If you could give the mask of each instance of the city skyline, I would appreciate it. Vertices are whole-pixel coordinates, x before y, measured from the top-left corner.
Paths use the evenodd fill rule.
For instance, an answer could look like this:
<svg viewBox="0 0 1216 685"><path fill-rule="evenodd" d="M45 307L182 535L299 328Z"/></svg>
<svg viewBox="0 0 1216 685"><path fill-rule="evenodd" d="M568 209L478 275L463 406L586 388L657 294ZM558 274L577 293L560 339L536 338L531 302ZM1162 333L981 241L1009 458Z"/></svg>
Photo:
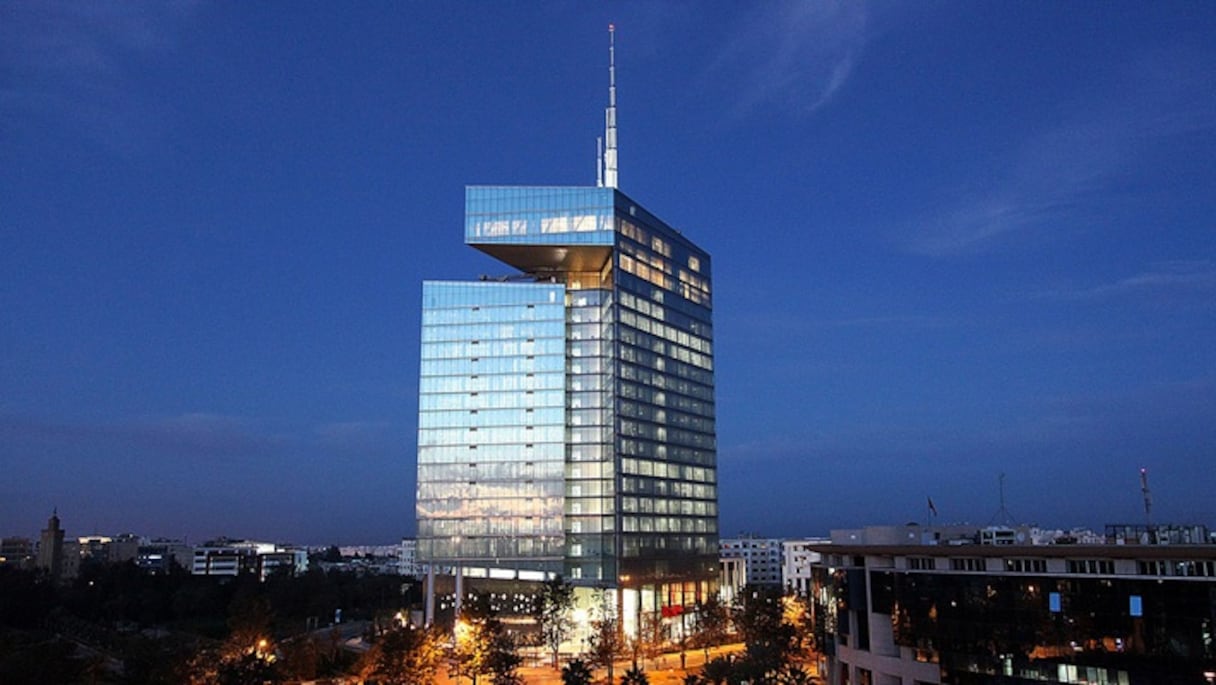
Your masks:
<svg viewBox="0 0 1216 685"><path fill-rule="evenodd" d="M33 535L56 506L68 534L131 531L197 540L224 534L319 544L385 541L413 533L421 281L502 272L490 257L452 247L467 184L595 185L595 137L603 132L606 25L616 23L621 190L692 237L714 257L720 534L809 535L861 523L923 521L929 496L943 521L985 523L999 511L998 476L1013 516L1052 527L1142 521L1139 468L1149 468L1155 520L1215 524L1216 401L1216 5L1194 3L1024 6L775 3L754 11L728 3L584 5L239 6L138 3L8 3L0 8L0 429L0 534Z"/></svg>

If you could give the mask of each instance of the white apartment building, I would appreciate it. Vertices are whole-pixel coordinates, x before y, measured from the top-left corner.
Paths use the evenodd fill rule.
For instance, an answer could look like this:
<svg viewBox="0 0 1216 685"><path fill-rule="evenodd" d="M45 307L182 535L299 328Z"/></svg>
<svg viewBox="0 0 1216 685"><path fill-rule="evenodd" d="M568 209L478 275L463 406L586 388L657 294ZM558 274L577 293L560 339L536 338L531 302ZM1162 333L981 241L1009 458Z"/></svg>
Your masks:
<svg viewBox="0 0 1216 685"><path fill-rule="evenodd" d="M282 569L294 575L306 572L308 567L308 555L305 549L262 542L221 539L205 543L194 549L192 571L194 575L235 576L245 573L257 574L261 581Z"/></svg>
<svg viewBox="0 0 1216 685"><path fill-rule="evenodd" d="M807 598L811 592L812 565L820 561L821 557L820 553L814 550L811 546L821 546L830 542L823 538L808 538L806 539L790 539L782 541L782 567L781 574L783 587L788 591L792 591Z"/></svg>
<svg viewBox="0 0 1216 685"><path fill-rule="evenodd" d="M721 559L742 558L745 562L745 584L775 586L782 587L782 539L774 538L741 537L739 538L721 539L719 543L719 555Z"/></svg>
<svg viewBox="0 0 1216 685"><path fill-rule="evenodd" d="M405 576L422 577L425 573L423 567L419 562L417 556L417 540L413 538L403 538L398 548L398 574Z"/></svg>
<svg viewBox="0 0 1216 685"><path fill-rule="evenodd" d="M720 560L719 599L726 607L735 603L741 589L746 585L746 560L741 557L721 557Z"/></svg>

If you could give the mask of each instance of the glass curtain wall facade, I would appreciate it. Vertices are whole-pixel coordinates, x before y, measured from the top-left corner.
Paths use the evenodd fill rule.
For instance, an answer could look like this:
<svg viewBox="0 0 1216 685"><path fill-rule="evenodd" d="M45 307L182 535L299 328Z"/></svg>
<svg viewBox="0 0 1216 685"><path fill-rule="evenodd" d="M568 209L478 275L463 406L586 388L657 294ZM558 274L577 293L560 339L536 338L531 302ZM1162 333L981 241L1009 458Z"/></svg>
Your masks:
<svg viewBox="0 0 1216 685"><path fill-rule="evenodd" d="M713 381L710 257L683 236L613 188L469 187L466 193L466 242L519 272L471 283L425 283L418 465L419 558L429 563L475 569L471 575L527 576L558 572L576 584L623 589L619 602L626 616L695 605L713 591L717 574L717 484Z"/></svg>
<svg viewBox="0 0 1216 685"><path fill-rule="evenodd" d="M564 487L565 439L565 295L561 286L545 284L425 282L421 352L417 512L419 528L418 555L429 560L473 560L496 567L560 572L564 546L561 527Z"/></svg>

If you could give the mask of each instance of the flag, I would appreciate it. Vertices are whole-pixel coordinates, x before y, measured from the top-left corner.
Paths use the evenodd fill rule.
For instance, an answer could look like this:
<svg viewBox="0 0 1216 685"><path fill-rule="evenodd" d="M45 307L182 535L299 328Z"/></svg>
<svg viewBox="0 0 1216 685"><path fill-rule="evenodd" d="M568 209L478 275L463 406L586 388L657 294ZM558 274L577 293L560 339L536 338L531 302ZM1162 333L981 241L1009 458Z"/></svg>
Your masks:
<svg viewBox="0 0 1216 685"><path fill-rule="evenodd" d="M938 512L930 496L927 499L928 504L928 508L932 515L937 516Z"/></svg>

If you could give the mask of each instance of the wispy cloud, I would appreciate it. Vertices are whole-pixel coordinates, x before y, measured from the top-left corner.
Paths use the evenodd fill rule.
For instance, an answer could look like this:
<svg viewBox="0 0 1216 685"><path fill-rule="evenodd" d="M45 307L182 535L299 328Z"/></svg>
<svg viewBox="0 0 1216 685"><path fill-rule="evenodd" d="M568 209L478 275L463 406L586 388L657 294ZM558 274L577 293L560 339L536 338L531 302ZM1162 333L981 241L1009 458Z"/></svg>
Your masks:
<svg viewBox="0 0 1216 685"><path fill-rule="evenodd" d="M795 1L749 6L747 18L734 23L721 51L702 77L703 82L733 86L731 119L741 119L764 107L778 108L798 114L808 114L828 104L846 83L864 47L867 27L866 3L841 1L814 2Z"/></svg>
<svg viewBox="0 0 1216 685"><path fill-rule="evenodd" d="M835 318L791 312L780 313L749 313L737 320L736 325L744 330L753 331L764 337L798 335L804 335L820 331L828 331L836 329L876 328L917 329L946 327L956 324L955 320L946 317L912 314L870 314Z"/></svg>
<svg viewBox="0 0 1216 685"><path fill-rule="evenodd" d="M92 2L65 2L51 0L36 2L9 2L0 7L0 56L9 76L0 87L0 126L15 131L49 119L117 152L130 152L143 146L165 126L162 115L164 105L152 94L136 86L132 75L132 61L151 59L173 47L177 33L193 13L196 1L167 2L99 0Z"/></svg>
<svg viewBox="0 0 1216 685"><path fill-rule="evenodd" d="M19 415L0 415L0 455L18 456L24 451L38 451L49 446L77 453L147 453L176 458L208 461L226 458L270 457L299 453L386 453L400 449L404 441L389 421L375 420L328 422L293 429L268 420L203 412L193 412L178 415L133 417L95 422L52 420Z"/></svg>
<svg viewBox="0 0 1216 685"><path fill-rule="evenodd" d="M811 325L827 328L893 327L904 328L935 328L951 325L953 321L941 317L912 315L888 315L884 316L868 316L839 319L831 319L812 323Z"/></svg>
<svg viewBox="0 0 1216 685"><path fill-rule="evenodd" d="M949 198L939 198L942 209L919 220L918 225L899 239L912 252L935 257L987 251L1000 241L1031 230L1055 226L1065 218L1076 224L1099 221L1113 204L1127 199L1114 194L1117 180L1136 171L1136 162L1168 139L1216 127L1216 92L1211 75L1195 67L1185 55L1145 57L1128 68L1119 87L1074 103L1061 118L1018 144L1010 158L995 160L989 170L993 183L965 184Z"/></svg>
<svg viewBox="0 0 1216 685"><path fill-rule="evenodd" d="M1114 282L1093 286L1068 289L1056 289L1035 294L1037 298L1081 301L1164 291L1173 293L1185 291L1207 293L1216 290L1216 264L1209 260L1180 260L1153 264L1147 270Z"/></svg>
<svg viewBox="0 0 1216 685"><path fill-rule="evenodd" d="M0 416L0 433L11 452L33 445L56 445L75 449L84 448L97 453L106 453L112 450L147 451L186 458L204 458L249 456L279 449L288 438L269 429L261 422L251 419L207 413L188 413L164 417L142 417L106 422L78 422L49 420L20 416Z"/></svg>
<svg viewBox="0 0 1216 685"><path fill-rule="evenodd" d="M388 421L380 420L362 420L325 423L317 426L312 430L324 450L351 454L388 453L404 449L405 438L393 430L400 427Z"/></svg>

